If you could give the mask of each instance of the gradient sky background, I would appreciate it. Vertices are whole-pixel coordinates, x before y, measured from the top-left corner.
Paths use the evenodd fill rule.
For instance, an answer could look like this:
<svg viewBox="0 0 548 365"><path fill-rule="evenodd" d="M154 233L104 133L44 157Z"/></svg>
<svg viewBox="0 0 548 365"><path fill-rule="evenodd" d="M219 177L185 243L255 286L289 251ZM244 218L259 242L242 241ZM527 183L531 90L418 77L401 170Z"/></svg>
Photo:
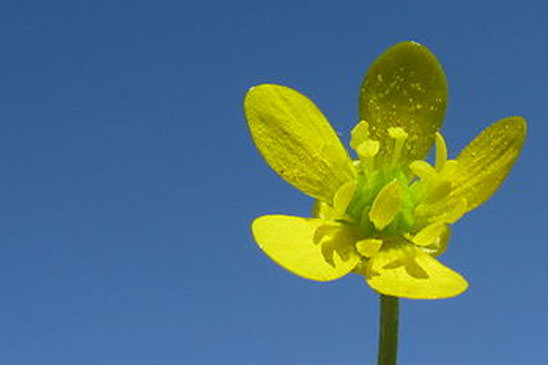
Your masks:
<svg viewBox="0 0 548 365"><path fill-rule="evenodd" d="M357 1L42 1L1 1L0 6L0 282L0 364L178 364L347 365L375 363L378 319L378 296L355 274L329 284L312 283L282 270L262 254L250 237L249 224L254 217L269 213L308 214L312 201L277 177L260 158L249 137L242 110L242 99L249 86L265 82L283 83L307 94L319 105L346 142L357 117L357 95L362 76L373 59L394 43L412 39L427 45L443 63L450 85L450 102L443 129L452 157L489 123L510 115L524 115L530 131L521 157L497 196L454 226L451 244L442 260L468 278L471 289L455 299L436 301L402 301L400 358L402 364L541 364L548 356L548 243L546 237L546 192L548 48L548 4L544 1L431 1L427 2Z"/></svg>

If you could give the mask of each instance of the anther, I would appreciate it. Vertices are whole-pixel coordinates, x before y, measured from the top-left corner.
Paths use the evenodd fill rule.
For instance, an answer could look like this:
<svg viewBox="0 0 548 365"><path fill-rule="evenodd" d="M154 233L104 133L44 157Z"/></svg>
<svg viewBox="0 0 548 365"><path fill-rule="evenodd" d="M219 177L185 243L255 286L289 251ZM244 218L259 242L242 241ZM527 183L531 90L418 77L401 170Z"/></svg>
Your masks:
<svg viewBox="0 0 548 365"><path fill-rule="evenodd" d="M410 170L417 176L422 180L431 183L435 183L438 179L438 174L436 170L427 162L422 160L417 160L412 162L409 166Z"/></svg>
<svg viewBox="0 0 548 365"><path fill-rule="evenodd" d="M401 202L404 194L404 188L398 180L395 179L383 187L376 197L369 212L369 218L377 230L381 231L393 221L400 209Z"/></svg>
<svg viewBox="0 0 548 365"><path fill-rule="evenodd" d="M372 170L374 169L374 159L378 152L380 148L380 142L370 139L368 139L361 143L356 150L359 157L361 166L364 173L366 175Z"/></svg>
<svg viewBox="0 0 548 365"><path fill-rule="evenodd" d="M436 148L435 161L436 170L440 172L443 168L447 160L448 155L447 148L445 141L442 135L438 132L436 132L435 139Z"/></svg>
<svg viewBox="0 0 548 365"><path fill-rule="evenodd" d="M365 120L361 120L351 131L351 137L350 144L351 148L357 151L360 145L368 139L370 134L369 131L369 124Z"/></svg>
<svg viewBox="0 0 548 365"><path fill-rule="evenodd" d="M334 196L333 201L333 206L336 216L341 216L345 214L346 210L352 199L356 191L357 185L356 180L350 180L341 186L337 191Z"/></svg>
<svg viewBox="0 0 548 365"><path fill-rule="evenodd" d="M437 222L429 225L425 227L416 234L412 239L413 243L419 246L427 246L438 243L440 239L447 229L447 225L441 222Z"/></svg>

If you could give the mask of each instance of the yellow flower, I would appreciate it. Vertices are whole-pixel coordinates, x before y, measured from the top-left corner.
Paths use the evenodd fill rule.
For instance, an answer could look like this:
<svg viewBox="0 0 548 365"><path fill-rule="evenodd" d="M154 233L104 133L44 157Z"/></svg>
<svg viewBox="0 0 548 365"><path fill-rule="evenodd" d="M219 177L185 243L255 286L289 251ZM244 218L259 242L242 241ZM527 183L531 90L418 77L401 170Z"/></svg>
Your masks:
<svg viewBox="0 0 548 365"><path fill-rule="evenodd" d="M325 117L310 99L292 89L280 85L265 84L251 88L245 98L244 106L247 122L256 146L268 164L285 180L306 194L316 199L312 218L278 215L268 215L257 218L252 224L252 233L260 248L273 260L288 270L302 277L319 281L331 281L352 272L362 274L373 289L382 294L399 297L429 299L451 297L461 293L469 286L462 276L441 263L435 258L445 251L450 233L449 226L488 199L501 184L520 153L526 135L526 123L522 117L509 117L495 123L483 131L454 159L448 159L446 144L439 131L445 111L447 99L447 86L444 73L437 59L426 47L413 42L404 42L391 47L373 63L363 81L359 102L359 122L351 132L350 144L358 159L351 158ZM423 160L435 142L436 148L434 166Z"/></svg>

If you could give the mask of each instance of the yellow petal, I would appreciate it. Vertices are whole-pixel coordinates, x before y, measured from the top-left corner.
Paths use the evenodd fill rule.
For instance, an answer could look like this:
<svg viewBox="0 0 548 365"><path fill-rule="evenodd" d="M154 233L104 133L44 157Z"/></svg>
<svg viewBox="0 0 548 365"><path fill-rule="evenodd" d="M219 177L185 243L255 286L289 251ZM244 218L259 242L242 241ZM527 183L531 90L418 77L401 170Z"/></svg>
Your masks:
<svg viewBox="0 0 548 365"><path fill-rule="evenodd" d="M441 223L447 223L452 224L459 220L466 212L468 206L465 198L459 199L447 199L431 204L427 203L421 203L415 208L414 215L417 224L429 224L438 222Z"/></svg>
<svg viewBox="0 0 548 365"><path fill-rule="evenodd" d="M450 195L450 200L467 199L467 211L474 209L492 196L510 171L522 148L526 134L526 121L520 117L510 117L501 120L487 128L474 139L461 153L457 158L458 164L457 172L453 186L453 191Z"/></svg>
<svg viewBox="0 0 548 365"><path fill-rule="evenodd" d="M386 242L382 248L368 263L366 279L369 285L381 294L416 299L437 299L455 296L465 291L468 285L465 279L459 274L442 264L433 257L410 244L402 242Z"/></svg>
<svg viewBox="0 0 548 365"><path fill-rule="evenodd" d="M390 159L394 144L387 131L387 127L401 127L410 135L403 147L401 161L422 160L427 154L442 123L446 107L448 91L445 75L440 64L433 54L425 47L415 42L403 42L390 48L374 61L363 81L360 96L359 113L360 119L366 120L370 127L370 138L378 140L382 142L380 157L386 160Z"/></svg>
<svg viewBox="0 0 548 365"><path fill-rule="evenodd" d="M295 274L308 279L319 281L330 281L341 277L353 270L360 260L358 254L354 251L355 233L342 228L317 244L313 240L317 229L328 223L322 219L297 217L280 215L270 215L257 218L252 225L252 233L260 248L273 260L281 266Z"/></svg>
<svg viewBox="0 0 548 365"><path fill-rule="evenodd" d="M273 169L288 182L305 193L315 198L323 200L331 204L333 196L341 185L354 177L354 171L351 160L336 134L324 116L311 100L294 90L283 86L266 84L251 88L246 95L244 105L247 122L256 146L269 165Z"/></svg>

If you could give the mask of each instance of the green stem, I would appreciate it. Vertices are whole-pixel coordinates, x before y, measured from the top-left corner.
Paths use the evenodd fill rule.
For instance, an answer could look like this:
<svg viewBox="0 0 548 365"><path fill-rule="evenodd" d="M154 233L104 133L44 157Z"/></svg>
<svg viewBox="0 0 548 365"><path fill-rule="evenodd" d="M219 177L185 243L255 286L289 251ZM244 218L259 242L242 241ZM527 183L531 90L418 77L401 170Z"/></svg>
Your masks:
<svg viewBox="0 0 548 365"><path fill-rule="evenodd" d="M379 337L378 360L378 365L395 365L397 361L398 328L399 299L396 297L381 295L380 300L380 326Z"/></svg>

